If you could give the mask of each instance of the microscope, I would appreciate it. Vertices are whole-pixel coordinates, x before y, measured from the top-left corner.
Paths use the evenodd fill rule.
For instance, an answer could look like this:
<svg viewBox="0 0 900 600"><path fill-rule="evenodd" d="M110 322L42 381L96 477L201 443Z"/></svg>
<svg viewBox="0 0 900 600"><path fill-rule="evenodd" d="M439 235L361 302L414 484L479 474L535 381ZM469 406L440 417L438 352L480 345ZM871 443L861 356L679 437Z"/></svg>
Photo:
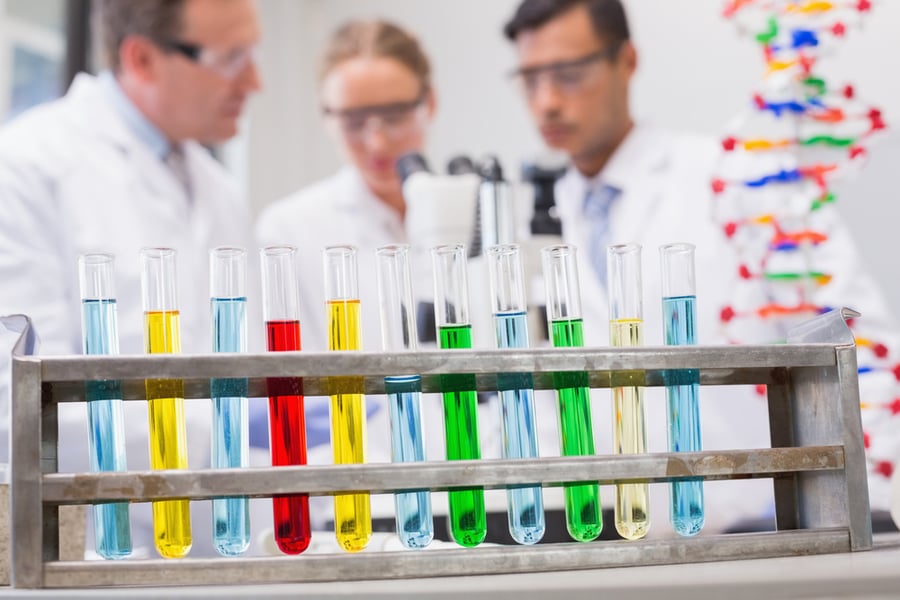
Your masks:
<svg viewBox="0 0 900 600"><path fill-rule="evenodd" d="M489 287L485 252L493 245L521 243L528 285L529 329L534 343L543 343L547 338L545 294L541 272L540 249L548 245L561 243L561 225L555 211L554 185L566 168L548 166L538 163L526 163L522 170L522 180L533 192L533 206L529 222L524 198L517 204L512 184L505 179L501 163L496 156L489 155L476 163L463 154L449 160L446 175L433 173L422 154L412 153L401 157L397 163L407 207L406 228L411 250L411 267L415 290L419 343L435 345L435 331L430 250L437 245L465 243L468 251L470 300L474 348L494 348L494 326L486 291Z"/></svg>
<svg viewBox="0 0 900 600"><path fill-rule="evenodd" d="M433 294L433 278L431 264L431 249L438 245L468 243L475 225L476 201L480 179L473 169L469 172L464 171L451 175L434 174L423 155L411 152L399 158L396 167L402 182L402 190L407 207L406 214L406 227L410 250L410 266L414 289L419 344L434 347L436 340Z"/></svg>
<svg viewBox="0 0 900 600"><path fill-rule="evenodd" d="M528 324L533 344L545 344L549 339L547 322L545 293L540 252L546 246L563 243L561 222L557 213L555 198L555 184L565 172L567 167L560 165L547 165L536 161L523 163L521 174L522 181L531 186L533 193L533 210L528 227L529 235L522 243L523 260L526 272L527 290L529 305Z"/></svg>

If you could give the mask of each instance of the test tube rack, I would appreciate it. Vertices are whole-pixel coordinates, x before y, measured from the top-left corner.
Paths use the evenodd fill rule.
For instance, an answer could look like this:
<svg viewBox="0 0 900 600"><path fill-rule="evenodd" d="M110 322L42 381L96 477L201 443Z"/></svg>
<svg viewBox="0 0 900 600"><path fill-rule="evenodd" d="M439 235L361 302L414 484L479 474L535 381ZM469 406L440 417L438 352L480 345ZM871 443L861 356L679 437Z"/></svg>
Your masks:
<svg viewBox="0 0 900 600"><path fill-rule="evenodd" d="M255 355L66 357L28 357L34 335L26 321L13 355L11 519L11 581L15 588L77 588L99 586L219 585L390 579L564 570L713 561L868 550L872 541L854 339L843 320L853 314L846 309L822 315L805 324L799 343L768 346L539 349L518 351L447 351L398 354L351 352L331 354L288 352ZM496 389L496 372L533 372L536 388L552 388L553 371L588 371L592 388L622 385L662 386L667 370L698 369L701 385L766 384L772 447L766 449L503 460L143 472L58 474L57 410L60 403L84 401L84 380L120 380L125 401L142 400L145 378L183 379L186 398L208 398L210 378L248 377L251 396L265 396L266 377L302 377L306 395L326 395L345 385L348 392L382 393L384 375L422 374L424 392L439 392L439 374L476 373L480 390ZM265 497L277 494L329 495L352 492L390 493L401 490L483 486L488 489L528 483L555 487L567 482L597 481L603 484L671 481L687 477L709 479L772 478L778 530L764 533L709 535L680 539L551 544L299 556L162 560L59 561L58 507L102 501L144 502L178 498L195 500L233 496Z"/></svg>

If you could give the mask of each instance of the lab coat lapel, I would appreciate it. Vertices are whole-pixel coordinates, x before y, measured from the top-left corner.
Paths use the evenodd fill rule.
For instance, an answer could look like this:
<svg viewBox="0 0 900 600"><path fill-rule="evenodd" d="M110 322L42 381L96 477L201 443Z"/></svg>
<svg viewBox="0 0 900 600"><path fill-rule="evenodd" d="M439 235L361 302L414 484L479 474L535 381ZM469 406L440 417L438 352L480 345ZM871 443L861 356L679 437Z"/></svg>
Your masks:
<svg viewBox="0 0 900 600"><path fill-rule="evenodd" d="M185 151L186 167L191 186L191 197L188 201L192 230L198 247L204 247L213 234L211 230L212 224L217 221L216 216L212 212L211 199L222 191L213 189L217 177L207 172L207 166L204 162L206 149L197 143L190 142L185 144ZM179 183L178 187L183 191L183 187Z"/></svg>
<svg viewBox="0 0 900 600"><path fill-rule="evenodd" d="M646 231L654 221L665 192L665 177L671 162L671 145L666 135L651 129L635 127L598 177L602 182L619 188L622 192L611 208L610 244L634 242L644 244ZM591 234L589 221L583 218L583 205L588 186L596 184L571 169L558 183L556 190L557 203L564 226L563 234L566 242L578 246L578 266L583 300L586 346L608 345L608 302L605 282L600 282L588 259L587 250Z"/></svg>
<svg viewBox="0 0 900 600"><path fill-rule="evenodd" d="M604 181L621 189L622 193L612 210L611 237L612 243L619 243L641 242L648 224L652 221L666 190L664 184L666 174L671 162L670 153L671 149L666 136L656 135L642 129L636 129L629 137L604 171L602 176Z"/></svg>
<svg viewBox="0 0 900 600"><path fill-rule="evenodd" d="M115 108L102 92L98 81L92 76L81 74L74 81L69 94L76 112L80 113L85 123L89 123L90 127L98 138L105 139L116 145L123 154L125 159L133 164L134 168L127 171L134 173L137 179L136 184L147 191L154 197L178 198L185 207L189 200L183 187L160 158L154 155L152 151L131 132ZM174 203L161 203L166 206L173 206Z"/></svg>

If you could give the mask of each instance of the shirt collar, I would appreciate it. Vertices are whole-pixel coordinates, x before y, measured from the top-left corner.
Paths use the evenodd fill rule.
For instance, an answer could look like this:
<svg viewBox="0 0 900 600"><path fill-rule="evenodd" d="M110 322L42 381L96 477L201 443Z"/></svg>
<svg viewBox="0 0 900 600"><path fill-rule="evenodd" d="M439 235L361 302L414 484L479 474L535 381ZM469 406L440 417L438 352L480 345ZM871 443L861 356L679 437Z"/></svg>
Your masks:
<svg viewBox="0 0 900 600"><path fill-rule="evenodd" d="M104 71L98 77L101 91L111 103L115 110L124 121L128 129L160 159L164 159L172 149L172 145L160 129L153 124L135 105L123 91L113 74L109 71Z"/></svg>

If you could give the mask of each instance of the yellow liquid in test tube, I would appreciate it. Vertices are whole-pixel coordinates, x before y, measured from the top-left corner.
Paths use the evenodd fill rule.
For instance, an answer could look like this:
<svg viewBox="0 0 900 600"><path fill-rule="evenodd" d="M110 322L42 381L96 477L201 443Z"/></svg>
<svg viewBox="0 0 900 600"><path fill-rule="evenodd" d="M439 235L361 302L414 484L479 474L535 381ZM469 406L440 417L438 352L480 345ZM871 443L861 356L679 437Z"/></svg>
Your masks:
<svg viewBox="0 0 900 600"><path fill-rule="evenodd" d="M359 464L365 462L366 437L364 395L358 393L342 394L331 395L332 446L335 464ZM334 497L335 531L338 542L346 551L355 552L364 549L371 539L372 531L369 494L340 494ZM329 349L338 351L361 350L360 300L336 300L327 302L328 313ZM342 378L343 383L362 383L352 381L359 378Z"/></svg>
<svg viewBox="0 0 900 600"><path fill-rule="evenodd" d="M639 454L647 451L643 398L643 388L635 386L613 388L614 432L614 449L617 454ZM616 531L624 538L632 540L643 538L649 530L649 484L619 484L617 488L615 512ZM610 338L612 347L642 346L642 320L632 319L610 320Z"/></svg>
<svg viewBox="0 0 900 600"><path fill-rule="evenodd" d="M184 414L183 385L182 380L146 380L145 385L149 408L149 431L151 468L155 470L164 469L184 469L188 468L186 433ZM192 540L189 500L173 500L152 502L155 545L160 555L166 558L181 558L191 550ZM177 353L181 352L179 317L178 311L145 312L145 324L146 330L145 351L150 354L165 353Z"/></svg>

